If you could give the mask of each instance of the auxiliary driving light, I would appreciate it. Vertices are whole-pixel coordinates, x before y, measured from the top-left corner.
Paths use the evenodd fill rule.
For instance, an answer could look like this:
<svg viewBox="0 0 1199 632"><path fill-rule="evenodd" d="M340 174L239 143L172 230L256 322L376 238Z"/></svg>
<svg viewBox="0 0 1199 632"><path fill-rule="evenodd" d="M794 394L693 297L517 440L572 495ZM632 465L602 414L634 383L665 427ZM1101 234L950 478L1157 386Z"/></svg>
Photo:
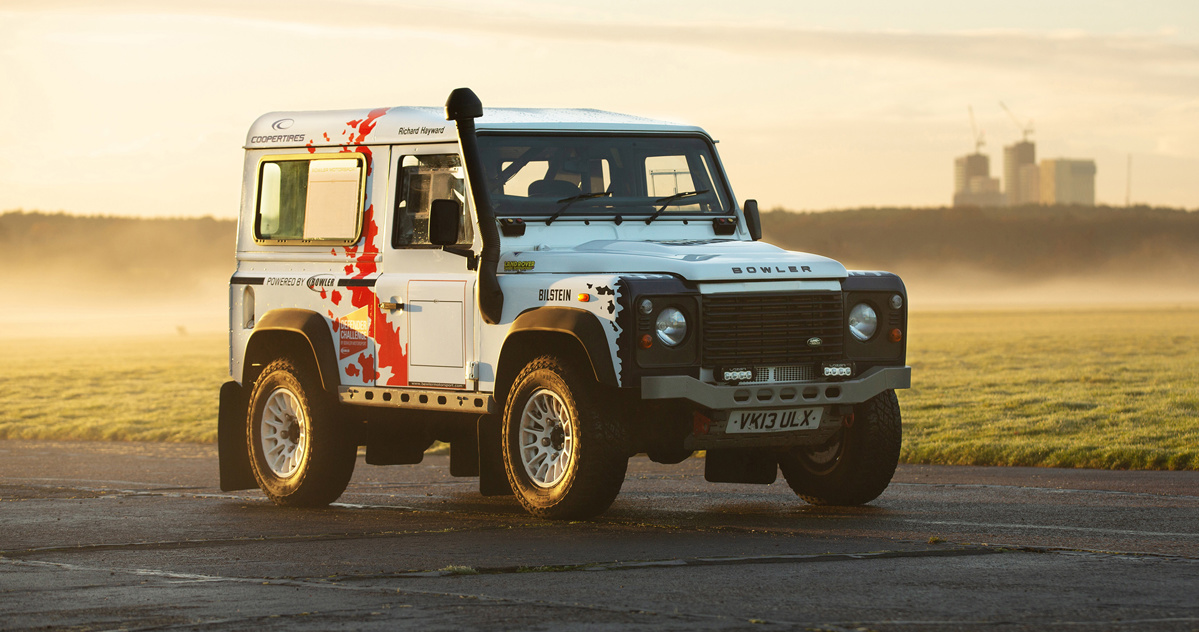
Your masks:
<svg viewBox="0 0 1199 632"><path fill-rule="evenodd" d="M853 364L849 362L836 362L834 363L826 363L822 365L822 373L824 377L851 377L853 374Z"/></svg>
<svg viewBox="0 0 1199 632"><path fill-rule="evenodd" d="M722 371L722 380L726 382L739 382L751 380L754 375L753 369L729 369Z"/></svg>

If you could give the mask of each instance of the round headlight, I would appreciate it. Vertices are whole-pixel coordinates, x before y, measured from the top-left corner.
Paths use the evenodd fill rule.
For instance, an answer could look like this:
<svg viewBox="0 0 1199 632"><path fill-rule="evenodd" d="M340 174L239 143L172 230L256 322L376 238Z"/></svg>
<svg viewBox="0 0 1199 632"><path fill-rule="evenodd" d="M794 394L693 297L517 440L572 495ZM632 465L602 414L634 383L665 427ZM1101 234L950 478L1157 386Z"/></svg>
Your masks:
<svg viewBox="0 0 1199 632"><path fill-rule="evenodd" d="M656 329L657 337L665 344L672 347L679 345L685 338L687 331L687 323L685 317L681 311L672 307L668 307L660 312L656 320Z"/></svg>
<svg viewBox="0 0 1199 632"><path fill-rule="evenodd" d="M878 324L878 319L875 311L872 307L865 303L859 303L852 308L849 315L848 322L850 330L854 337L861 341L869 340L876 332Z"/></svg>

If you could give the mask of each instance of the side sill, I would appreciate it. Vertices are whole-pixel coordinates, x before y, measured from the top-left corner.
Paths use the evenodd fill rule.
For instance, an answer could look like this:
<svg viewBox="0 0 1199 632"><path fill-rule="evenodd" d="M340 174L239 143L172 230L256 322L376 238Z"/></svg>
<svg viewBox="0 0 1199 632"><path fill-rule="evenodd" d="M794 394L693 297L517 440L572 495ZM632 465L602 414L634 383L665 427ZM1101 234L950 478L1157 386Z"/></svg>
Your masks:
<svg viewBox="0 0 1199 632"><path fill-rule="evenodd" d="M435 390L389 387L341 386L339 390L340 402L348 404L389 408L429 410L448 412L467 412L477 414L492 414L500 412L492 394L467 391Z"/></svg>

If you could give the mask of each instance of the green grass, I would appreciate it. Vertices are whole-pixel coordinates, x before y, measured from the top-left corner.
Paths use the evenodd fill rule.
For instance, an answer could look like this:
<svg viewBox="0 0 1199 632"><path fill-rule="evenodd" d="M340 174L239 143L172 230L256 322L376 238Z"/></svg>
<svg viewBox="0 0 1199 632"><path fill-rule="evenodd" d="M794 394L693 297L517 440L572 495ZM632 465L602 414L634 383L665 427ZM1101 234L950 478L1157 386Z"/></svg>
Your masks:
<svg viewBox="0 0 1199 632"><path fill-rule="evenodd" d="M1199 470L1199 334L1192 323L1199 321L1199 307L1150 310L1111 310L915 313L911 319L909 359L914 369L913 389L899 392L904 415L904 462L914 463ZM219 387L227 374L224 336L159 337L0 340L0 438L215 442Z"/></svg>
<svg viewBox="0 0 1199 632"><path fill-rule="evenodd" d="M5 358L0 371L0 438L163 441L174 442L215 442L220 387L227 375L227 342L223 335L161 337L0 339L0 357Z"/></svg>
<svg viewBox="0 0 1199 632"><path fill-rule="evenodd" d="M899 393L904 415L903 461L913 463L1079 467L1118 469L1199 469L1199 335L1195 329L1199 308L1164 308L1139 310L1037 311L977 313L916 313L911 318L909 360L913 368L913 389Z"/></svg>

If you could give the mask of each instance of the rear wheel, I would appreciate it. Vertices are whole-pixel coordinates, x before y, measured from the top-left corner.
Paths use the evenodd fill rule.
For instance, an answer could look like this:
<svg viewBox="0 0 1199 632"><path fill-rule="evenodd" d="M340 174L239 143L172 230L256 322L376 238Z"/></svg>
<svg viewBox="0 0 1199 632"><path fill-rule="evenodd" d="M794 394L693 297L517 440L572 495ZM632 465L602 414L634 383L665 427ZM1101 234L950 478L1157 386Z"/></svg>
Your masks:
<svg viewBox="0 0 1199 632"><path fill-rule="evenodd" d="M322 506L336 500L348 485L355 464L356 446L346 429L336 427L336 401L322 388L316 373L285 359L279 359L267 366L255 383L250 400L247 437L251 465L258 485L277 505Z"/></svg>
<svg viewBox="0 0 1199 632"><path fill-rule="evenodd" d="M503 446L508 479L519 501L534 516L555 519L585 518L600 514L611 505L622 486L628 458L619 422L599 396L599 387L590 375L555 357L543 355L527 365L516 378L505 405Z"/></svg>
<svg viewBox="0 0 1199 632"><path fill-rule="evenodd" d="M842 428L823 445L795 447L779 457L780 469L793 491L807 502L819 505L860 505L875 499L887 488L897 466L901 444L901 415L897 398L893 390L888 390L854 407L854 423Z"/></svg>

